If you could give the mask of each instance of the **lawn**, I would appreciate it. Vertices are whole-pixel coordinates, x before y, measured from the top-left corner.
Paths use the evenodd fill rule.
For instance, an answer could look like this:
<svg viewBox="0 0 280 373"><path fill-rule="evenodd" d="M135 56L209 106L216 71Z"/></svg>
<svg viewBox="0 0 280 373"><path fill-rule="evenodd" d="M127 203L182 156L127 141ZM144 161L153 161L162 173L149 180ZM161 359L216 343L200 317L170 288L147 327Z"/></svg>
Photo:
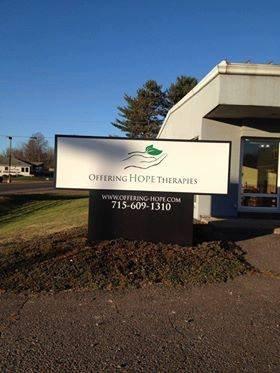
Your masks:
<svg viewBox="0 0 280 373"><path fill-rule="evenodd" d="M20 195L16 195L7 197L0 197L0 243L11 241L17 241L23 239L28 239L75 227L85 225L87 221L88 207L88 198L87 194L75 194L68 193Z"/></svg>

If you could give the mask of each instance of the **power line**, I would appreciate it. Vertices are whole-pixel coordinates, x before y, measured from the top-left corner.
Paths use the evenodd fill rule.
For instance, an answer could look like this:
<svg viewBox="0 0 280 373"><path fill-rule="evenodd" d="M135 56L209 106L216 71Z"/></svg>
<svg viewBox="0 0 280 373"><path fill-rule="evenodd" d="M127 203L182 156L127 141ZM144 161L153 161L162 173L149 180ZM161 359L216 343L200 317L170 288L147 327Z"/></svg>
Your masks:
<svg viewBox="0 0 280 373"><path fill-rule="evenodd" d="M4 137L7 138L11 137L16 138L27 138L31 139L29 138L33 139L32 138L34 139L34 136L28 136L12 135L4 135L0 134L0 137ZM53 138L55 137L50 137L44 136L44 138L54 139Z"/></svg>
<svg viewBox="0 0 280 373"><path fill-rule="evenodd" d="M1 135L0 133L0 137L8 137L6 138L13 137L25 138L29 138L32 136L27 136L13 135Z"/></svg>
<svg viewBox="0 0 280 373"><path fill-rule="evenodd" d="M74 122L78 124L81 123L91 124L104 125L111 125L112 123L113 122L101 121L82 121L76 120L78 121L72 121L64 120L63 122ZM148 121L149 120L138 121L134 121L126 120L133 124L138 124L147 123ZM63 121L55 120L54 123L58 123L56 122L63 123L61 122ZM42 120L38 119L35 120L38 121L42 122ZM50 122L48 119L47 122Z"/></svg>

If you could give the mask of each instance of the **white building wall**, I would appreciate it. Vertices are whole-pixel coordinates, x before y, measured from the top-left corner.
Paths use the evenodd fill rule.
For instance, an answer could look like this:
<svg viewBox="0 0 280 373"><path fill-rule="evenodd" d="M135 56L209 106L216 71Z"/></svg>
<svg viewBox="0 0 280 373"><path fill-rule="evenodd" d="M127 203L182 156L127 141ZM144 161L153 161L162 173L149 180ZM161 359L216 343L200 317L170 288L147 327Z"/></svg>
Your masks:
<svg viewBox="0 0 280 373"><path fill-rule="evenodd" d="M198 211L197 213L198 217L205 216L217 215L217 211L215 211L215 207L212 203L214 199L217 205L216 207L219 211L218 215L224 215L222 214L233 216L237 214L237 200L240 166L239 167L240 151L240 146L241 128L238 126L209 119L203 118L201 140L208 140L231 141L231 153L230 176L230 185L229 196L219 196L215 197L211 196L198 196Z"/></svg>
<svg viewBox="0 0 280 373"><path fill-rule="evenodd" d="M279 92L280 88L280 76L240 75L228 75L224 74L219 76L221 77L220 93L219 104L236 105L261 106L266 107L280 107L280 96Z"/></svg>
<svg viewBox="0 0 280 373"><path fill-rule="evenodd" d="M172 108L167 115L158 136L159 138L174 139L192 139L201 135L202 118L219 103L219 77L217 77L197 92L195 88Z"/></svg>
<svg viewBox="0 0 280 373"><path fill-rule="evenodd" d="M17 175L24 176L32 176L30 173L30 167L28 166L11 166L10 173L13 176L19 176ZM9 167L7 166L9 165L0 165L0 176L7 175L9 175L9 169L4 169ZM22 172L22 167L25 170L23 171ZM26 171L27 170L29 171Z"/></svg>

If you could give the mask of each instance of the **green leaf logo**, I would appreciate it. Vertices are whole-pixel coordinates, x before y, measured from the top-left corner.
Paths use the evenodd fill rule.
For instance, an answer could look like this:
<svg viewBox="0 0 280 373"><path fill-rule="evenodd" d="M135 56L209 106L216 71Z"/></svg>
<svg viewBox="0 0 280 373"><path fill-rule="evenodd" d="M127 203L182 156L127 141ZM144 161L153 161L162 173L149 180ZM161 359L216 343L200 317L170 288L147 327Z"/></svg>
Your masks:
<svg viewBox="0 0 280 373"><path fill-rule="evenodd" d="M146 146L145 151L141 150L128 152L127 155L122 161L125 162L129 161L130 162L126 165L124 167L125 170L129 168L134 168L139 169L146 170L159 165L163 162L167 155L163 150L160 150L156 148L151 144L151 145Z"/></svg>
<svg viewBox="0 0 280 373"><path fill-rule="evenodd" d="M153 147L153 145L148 145L150 146L147 146L145 150L146 150L146 153L150 154L148 155L156 156L162 153L162 152L163 151Z"/></svg>

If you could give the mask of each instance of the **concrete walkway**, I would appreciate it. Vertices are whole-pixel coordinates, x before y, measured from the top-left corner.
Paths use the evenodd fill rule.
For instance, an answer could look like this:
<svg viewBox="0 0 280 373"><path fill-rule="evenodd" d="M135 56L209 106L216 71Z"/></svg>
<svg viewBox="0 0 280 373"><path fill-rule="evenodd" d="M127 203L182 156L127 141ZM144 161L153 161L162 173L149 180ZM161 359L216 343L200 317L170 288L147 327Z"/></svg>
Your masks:
<svg viewBox="0 0 280 373"><path fill-rule="evenodd" d="M237 242L237 243L246 253L246 259L255 267L262 272L280 277L280 220L264 219L251 219L239 218L237 219L219 219L209 222L209 227L211 227L212 238L232 240ZM277 231L277 234L272 233Z"/></svg>
<svg viewBox="0 0 280 373"><path fill-rule="evenodd" d="M280 235L272 234L273 235L268 235L245 240L238 242L239 246L246 252L246 257L249 262L255 267L265 274L265 273L280 277Z"/></svg>

